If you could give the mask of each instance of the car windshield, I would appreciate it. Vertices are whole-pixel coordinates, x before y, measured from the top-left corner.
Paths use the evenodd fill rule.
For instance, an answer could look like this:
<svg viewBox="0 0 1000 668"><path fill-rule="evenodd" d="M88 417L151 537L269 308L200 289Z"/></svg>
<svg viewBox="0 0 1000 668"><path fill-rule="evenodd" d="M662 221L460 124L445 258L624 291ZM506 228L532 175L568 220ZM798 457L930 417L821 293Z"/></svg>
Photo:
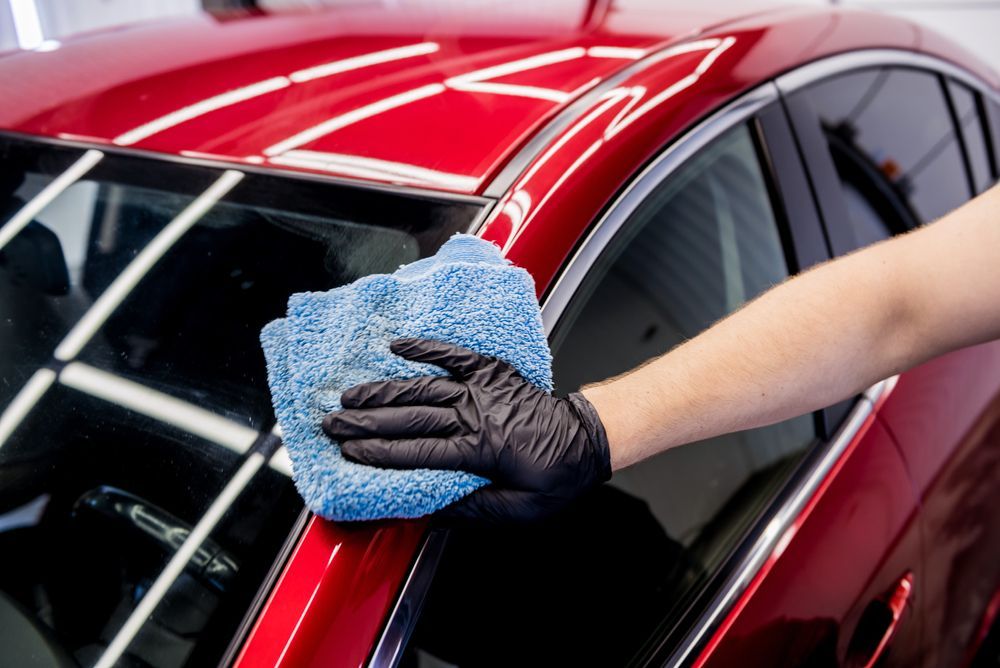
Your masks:
<svg viewBox="0 0 1000 668"><path fill-rule="evenodd" d="M454 232L468 229L483 209L473 198L436 197L307 177L297 178L0 136L0 556L0 665L24 665L45 656L46 664L165 666L215 664L225 655L301 514L302 504L291 483L289 462L277 439L258 334L265 323L283 315L288 296L294 292L326 290L431 254Z"/></svg>

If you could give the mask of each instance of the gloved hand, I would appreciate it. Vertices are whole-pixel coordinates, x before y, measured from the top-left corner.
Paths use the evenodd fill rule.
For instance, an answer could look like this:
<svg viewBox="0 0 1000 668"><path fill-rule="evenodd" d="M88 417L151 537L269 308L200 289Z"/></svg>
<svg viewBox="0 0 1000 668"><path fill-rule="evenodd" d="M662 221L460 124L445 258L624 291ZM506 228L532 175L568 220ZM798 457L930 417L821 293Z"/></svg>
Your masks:
<svg viewBox="0 0 1000 668"><path fill-rule="evenodd" d="M472 518L500 521L533 519L553 513L593 486L611 478L609 447L605 430L593 406L579 393L558 399L525 380L510 364L452 344L413 338L392 341L391 351L409 360L434 364L451 372L451 377L425 377L369 383L352 387L343 393L341 400L344 410L327 415L322 425L326 433L341 444L342 453L349 459L384 468L428 468L466 471L490 479L492 483L442 510L440 514L454 518Z"/></svg>

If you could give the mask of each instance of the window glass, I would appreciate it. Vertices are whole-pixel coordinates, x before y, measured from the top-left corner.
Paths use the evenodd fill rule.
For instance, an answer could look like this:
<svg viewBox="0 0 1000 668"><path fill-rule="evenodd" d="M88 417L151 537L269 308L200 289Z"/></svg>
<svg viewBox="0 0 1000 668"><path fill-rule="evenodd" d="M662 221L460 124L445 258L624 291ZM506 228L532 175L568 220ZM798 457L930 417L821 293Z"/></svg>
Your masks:
<svg viewBox="0 0 1000 668"><path fill-rule="evenodd" d="M954 106L956 115L969 159L974 186L977 193L984 191L993 181L990 166L987 137L976 94L966 86L953 80L949 80L948 85Z"/></svg>
<svg viewBox="0 0 1000 668"><path fill-rule="evenodd" d="M0 574L0 665L29 665L30 657L52 656L52 665L95 665L197 525L209 529L209 537L167 582L165 594L128 644L119 666L217 665L303 508L277 440L267 435L274 422L258 335L264 323L282 315L291 292L325 290L433 253L451 233L467 228L480 209L478 203L448 202L310 180L249 173L214 202L205 193L224 176L220 170L107 153L44 206L45 192L83 156L83 151L0 137L0 216ZM220 498L224 512L218 517L205 513Z"/></svg>
<svg viewBox="0 0 1000 668"><path fill-rule="evenodd" d="M645 643L668 628L724 562L814 440L813 416L805 416L782 423L676 448L621 472L556 519L525 527L453 530L409 650L420 666L461 665L622 665L640 653ZM741 126L724 136L665 181L634 214L591 271L558 324L552 340L557 393L622 372L683 342L786 276L787 271L777 227L749 130Z"/></svg>
<svg viewBox="0 0 1000 668"><path fill-rule="evenodd" d="M819 116L839 175L844 185L850 220L859 246L916 225L929 222L957 207L970 197L969 186L959 143L938 77L921 71L897 68L865 70L835 77L810 87L806 93Z"/></svg>
<svg viewBox="0 0 1000 668"><path fill-rule="evenodd" d="M841 190L847 210L853 234L857 247L862 247L889 238L895 232L905 229L904 224L878 192L859 182L855 179L841 181Z"/></svg>

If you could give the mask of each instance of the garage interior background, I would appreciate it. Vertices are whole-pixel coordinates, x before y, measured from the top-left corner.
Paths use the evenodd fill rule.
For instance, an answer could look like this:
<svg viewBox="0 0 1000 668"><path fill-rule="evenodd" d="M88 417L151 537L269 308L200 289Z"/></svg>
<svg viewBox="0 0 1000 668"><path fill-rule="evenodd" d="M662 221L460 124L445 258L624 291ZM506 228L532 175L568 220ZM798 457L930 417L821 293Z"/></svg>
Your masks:
<svg viewBox="0 0 1000 668"><path fill-rule="evenodd" d="M512 3L508 0L75 0L0 0L0 50L23 49L51 50L59 47L59 40L78 33L136 22L196 14L204 8L242 10L256 8L264 10L344 4L359 5L418 6L445 11L456 6L476 6L478 12L495 13L499 22L515 11L520 15L530 12L534 23L542 22L568 26L582 19L591 3L586 0L548 0L544 3ZM923 23L957 40L1000 71L1000 41L995 37L1000 24L1000 0L774 0L762 3L758 0L744 0L740 6L761 4L771 6L776 4L831 5L859 7L888 12ZM612 0L615 6L641 10L643 6L662 6L664 0ZM717 2L733 5L733 0L701 0L700 7ZM678 10L683 12L691 3L677 2Z"/></svg>

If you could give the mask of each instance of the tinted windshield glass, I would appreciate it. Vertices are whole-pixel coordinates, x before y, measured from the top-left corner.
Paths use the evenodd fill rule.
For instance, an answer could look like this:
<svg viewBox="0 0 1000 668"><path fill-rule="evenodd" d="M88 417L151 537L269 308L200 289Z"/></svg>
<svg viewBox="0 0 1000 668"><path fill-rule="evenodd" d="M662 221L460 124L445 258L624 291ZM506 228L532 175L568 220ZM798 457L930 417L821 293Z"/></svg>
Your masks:
<svg viewBox="0 0 1000 668"><path fill-rule="evenodd" d="M467 229L481 209L477 202L423 198L377 189L361 189L321 180L283 178L0 138L0 541L0 665L23 665L28 656L50 656L54 665L110 665L120 654L122 665L167 666L215 664L226 649L302 509L278 438L268 435L274 423L258 335L263 324L283 314L288 296L297 291L325 290L433 253L451 233Z"/></svg>

